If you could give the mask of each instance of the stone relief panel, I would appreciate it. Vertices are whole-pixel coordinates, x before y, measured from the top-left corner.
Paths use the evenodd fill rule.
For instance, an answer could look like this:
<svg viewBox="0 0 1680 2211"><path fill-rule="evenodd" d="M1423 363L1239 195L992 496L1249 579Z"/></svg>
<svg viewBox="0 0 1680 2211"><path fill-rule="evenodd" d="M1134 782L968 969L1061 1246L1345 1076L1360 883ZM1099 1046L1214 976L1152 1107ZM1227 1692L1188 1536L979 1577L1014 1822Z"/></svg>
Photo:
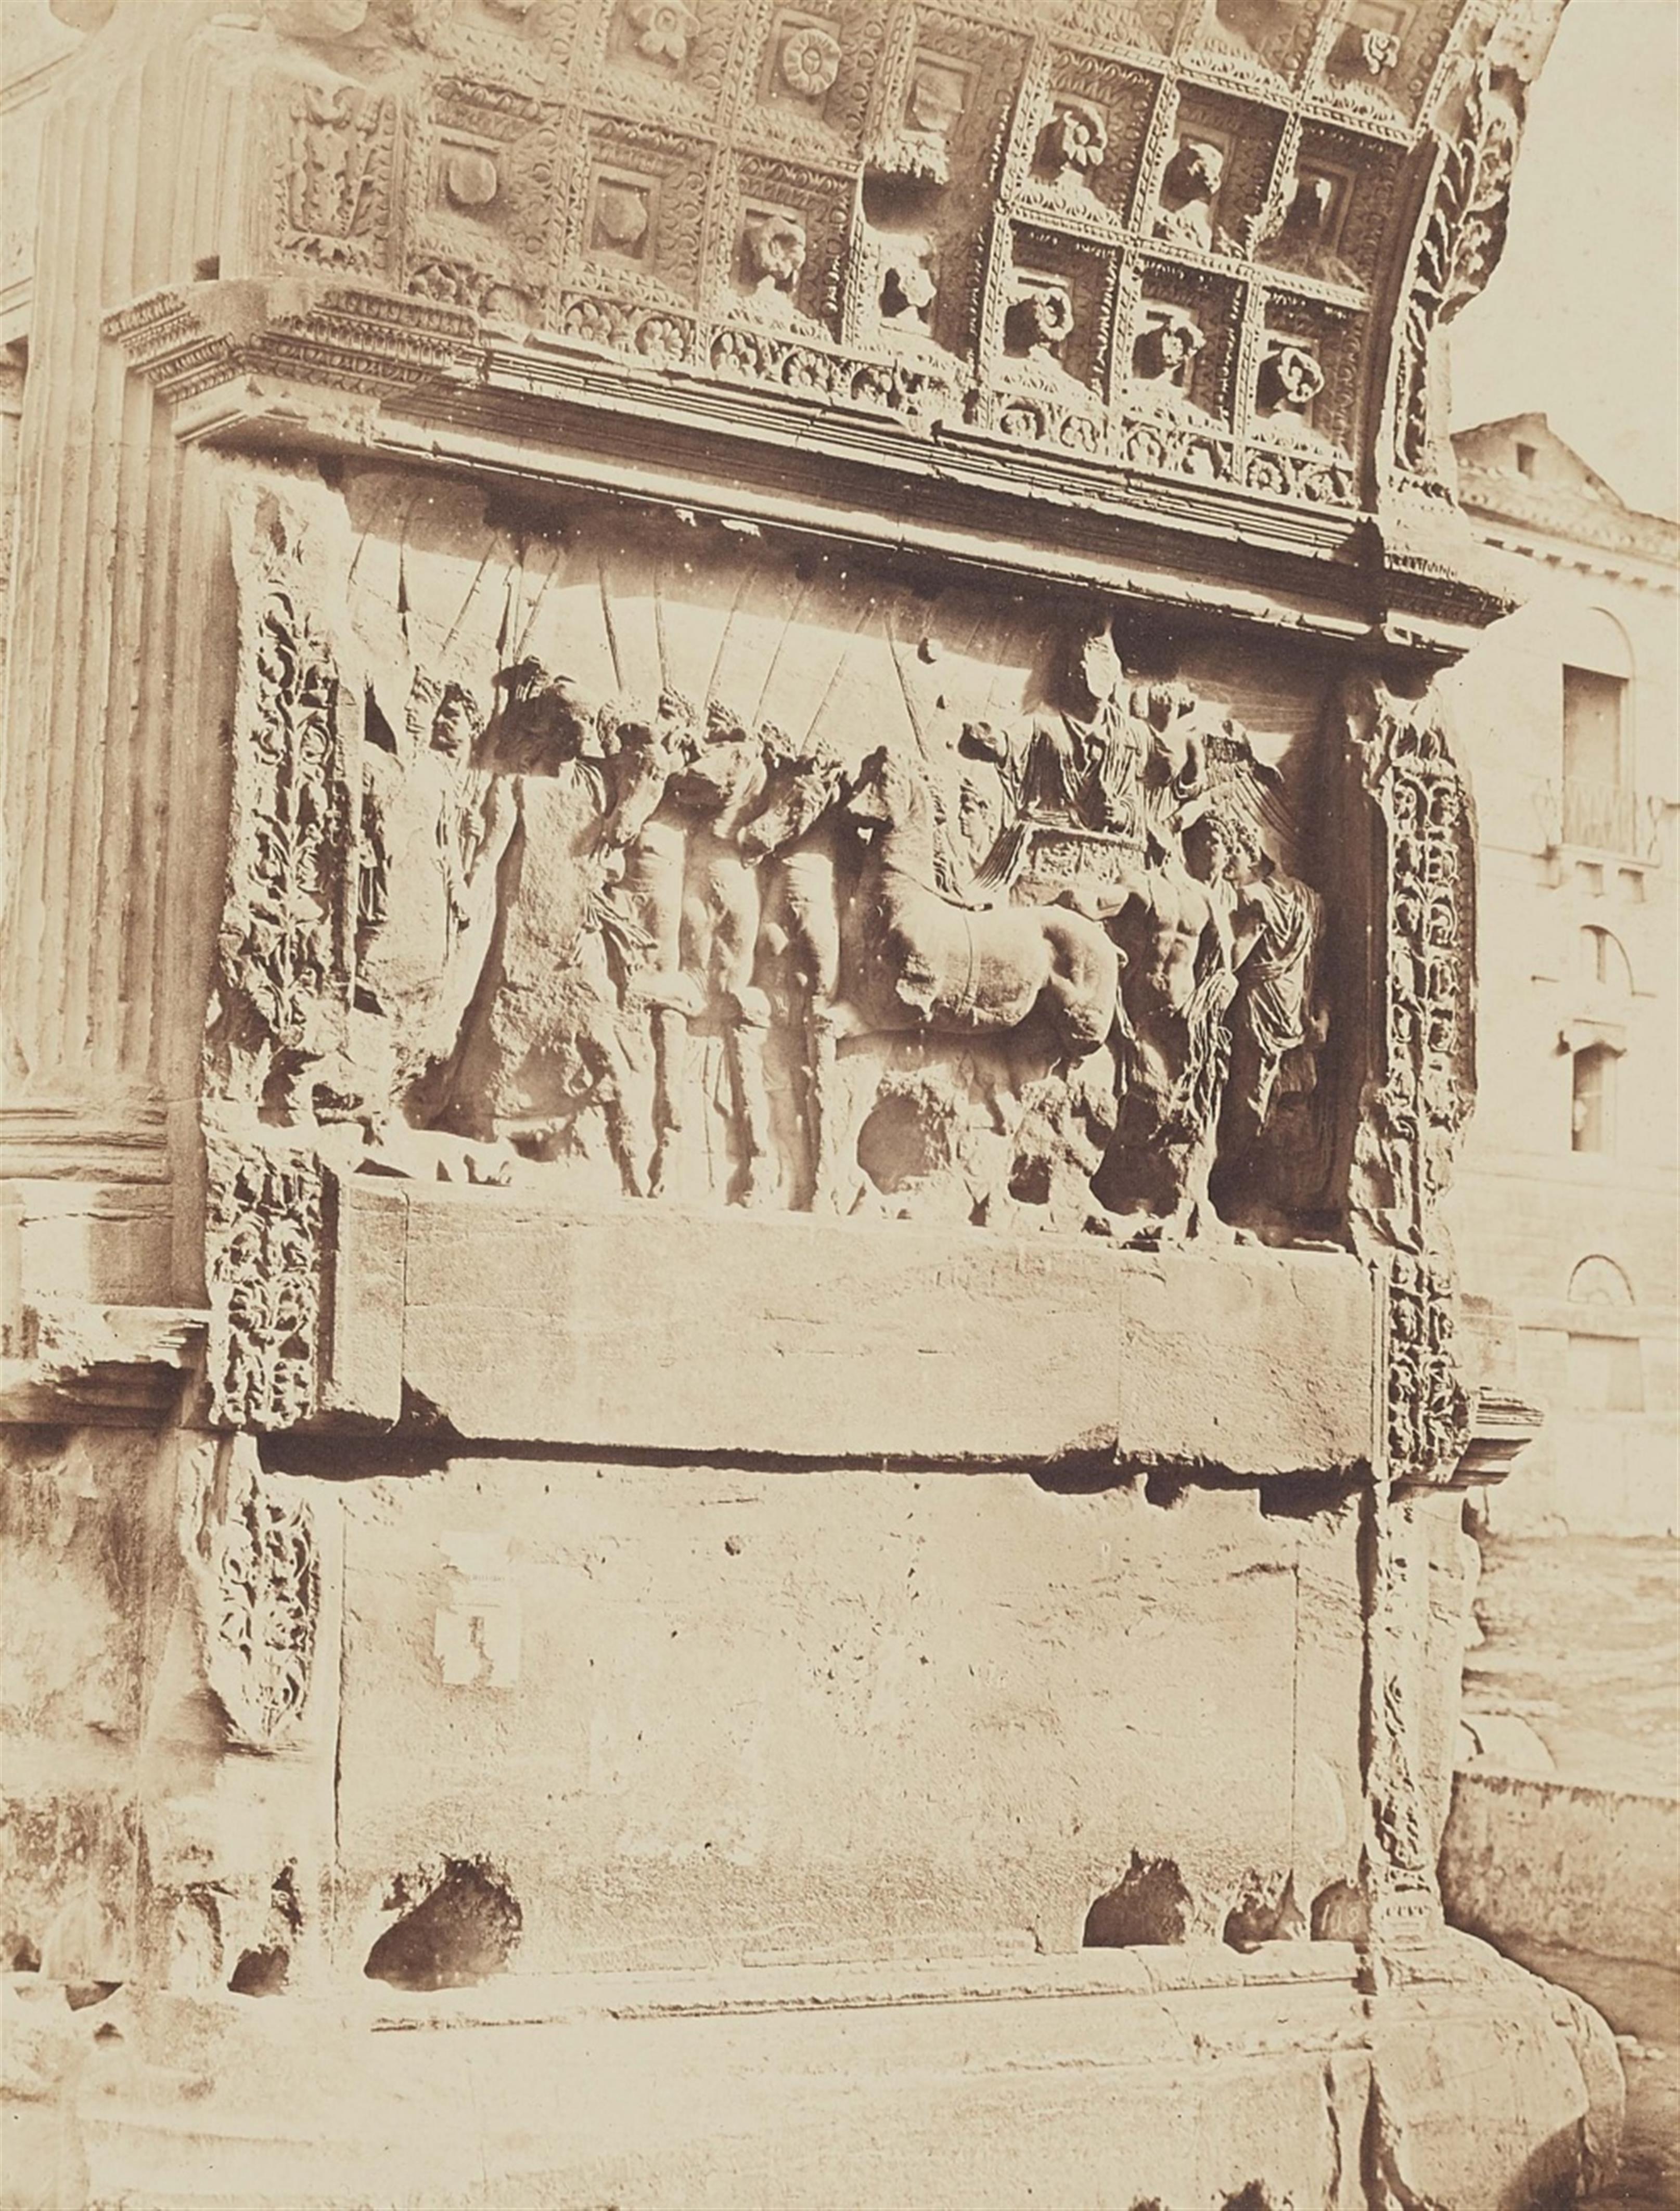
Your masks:
<svg viewBox="0 0 1680 2211"><path fill-rule="evenodd" d="M310 1405L323 1157L337 1169L518 1184L580 1202L651 1200L1074 1229L1139 1241L1318 1233L1323 1198L1295 1207L1289 1159L1323 1154L1317 1067L1331 1023L1309 790L1317 715L1295 708L1251 730L1228 683L1205 694L1113 605L902 573L816 546L789 550L675 515L641 526L600 505L523 536L487 525L467 495L371 473L351 485L337 524L272 523L280 488L235 504L263 548L240 567L252 668L266 669L279 600L310 649L331 765L308 815L335 822L335 881L308 878L305 960L282 930L254 942L245 919L270 861L267 814L235 839L209 1068L214 1379L223 1418L281 1426ZM252 687L235 747L297 749L291 683Z"/></svg>
<svg viewBox="0 0 1680 2211"><path fill-rule="evenodd" d="M283 94L285 157L276 179L276 249L283 255L328 270L383 273L391 258L394 203L402 115L396 96L350 81L317 77L292 85Z"/></svg>

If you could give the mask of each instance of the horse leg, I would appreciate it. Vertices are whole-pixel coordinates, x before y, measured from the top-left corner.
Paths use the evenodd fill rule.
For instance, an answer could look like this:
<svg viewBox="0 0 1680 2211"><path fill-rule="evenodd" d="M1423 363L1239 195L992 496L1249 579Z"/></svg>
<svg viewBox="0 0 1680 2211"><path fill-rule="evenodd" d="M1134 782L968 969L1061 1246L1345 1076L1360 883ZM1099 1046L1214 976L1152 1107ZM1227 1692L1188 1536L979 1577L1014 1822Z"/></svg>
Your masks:
<svg viewBox="0 0 1680 2211"><path fill-rule="evenodd" d="M857 1009L846 1001L817 1000L807 1008L807 1031L815 1128L813 1140L814 1182L812 1210L846 1213L853 1209L861 1187L856 1158L857 1140L868 1109L852 1098L840 1072L839 1046L843 1040L864 1032L867 1025Z"/></svg>
<svg viewBox="0 0 1680 2211"><path fill-rule="evenodd" d="M725 1047L731 1072L740 1138L744 1157L738 1188L738 1202L749 1207L763 1206L774 1194L775 1181L772 1115L763 1057L770 1021L770 1002L764 992L749 988L731 995Z"/></svg>
<svg viewBox="0 0 1680 2211"><path fill-rule="evenodd" d="M1105 932L1093 924L1075 929L1064 920L1048 919L1045 930L1050 970L1040 999L1069 1058L1082 1057L1097 1049L1110 1035L1119 1002L1120 956Z"/></svg>

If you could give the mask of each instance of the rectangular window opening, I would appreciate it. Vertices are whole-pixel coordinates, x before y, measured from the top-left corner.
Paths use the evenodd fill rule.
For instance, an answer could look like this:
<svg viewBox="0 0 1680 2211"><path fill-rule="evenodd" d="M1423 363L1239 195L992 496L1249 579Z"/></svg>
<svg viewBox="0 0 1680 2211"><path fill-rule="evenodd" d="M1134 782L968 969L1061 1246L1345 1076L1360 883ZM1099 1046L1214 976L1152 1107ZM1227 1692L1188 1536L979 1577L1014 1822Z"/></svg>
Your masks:
<svg viewBox="0 0 1680 2211"><path fill-rule="evenodd" d="M1563 736L1563 773L1568 781L1616 787L1622 781L1624 678L1566 665L1562 668Z"/></svg>
<svg viewBox="0 0 1680 2211"><path fill-rule="evenodd" d="M1593 1044L1574 1053L1573 1064L1572 1148L1576 1153L1606 1154L1611 1148L1611 1094L1613 1056L1604 1045Z"/></svg>
<svg viewBox="0 0 1680 2211"><path fill-rule="evenodd" d="M1641 1341L1637 1336L1615 1336L1571 1333L1568 1339L1568 1391L1572 1409L1586 1412L1639 1414L1645 1410Z"/></svg>

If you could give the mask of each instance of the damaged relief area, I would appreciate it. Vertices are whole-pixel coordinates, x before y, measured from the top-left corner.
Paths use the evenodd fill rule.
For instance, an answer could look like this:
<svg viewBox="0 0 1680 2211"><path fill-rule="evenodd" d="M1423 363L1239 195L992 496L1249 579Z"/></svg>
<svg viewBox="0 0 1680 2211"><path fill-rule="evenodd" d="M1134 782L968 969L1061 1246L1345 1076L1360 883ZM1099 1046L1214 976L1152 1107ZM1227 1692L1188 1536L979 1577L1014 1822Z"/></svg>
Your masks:
<svg viewBox="0 0 1680 2211"><path fill-rule="evenodd" d="M409 1901L421 1884L415 1877L399 1875L386 1894L385 1908L403 1914L373 1942L363 1970L367 1978L401 1990L424 1992L476 1985L506 1970L521 1938L522 1911L505 1880L482 1862L446 1859L441 1876L414 1902Z"/></svg>
<svg viewBox="0 0 1680 2211"><path fill-rule="evenodd" d="M1305 1912L1297 1899L1294 1873L1264 1874L1250 1869L1228 1892L1192 1892L1174 1859L1145 1856L1133 1850L1130 1867L1119 1882L1094 1899L1086 1916L1083 1945L1086 1949L1176 1945L1216 1937L1234 1951L1247 1952L1271 1942L1303 1940L1362 1941L1368 1933L1368 1909L1361 1891L1350 1881L1334 1881L1318 1893Z"/></svg>

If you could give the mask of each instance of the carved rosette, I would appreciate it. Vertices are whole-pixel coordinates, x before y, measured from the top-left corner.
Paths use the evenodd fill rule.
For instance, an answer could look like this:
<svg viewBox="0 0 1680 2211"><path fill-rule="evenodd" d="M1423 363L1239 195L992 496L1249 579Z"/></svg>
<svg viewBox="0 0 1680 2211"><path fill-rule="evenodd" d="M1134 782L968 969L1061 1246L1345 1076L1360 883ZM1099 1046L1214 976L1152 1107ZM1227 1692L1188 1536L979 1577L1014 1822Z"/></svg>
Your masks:
<svg viewBox="0 0 1680 2211"><path fill-rule="evenodd" d="M226 1143L211 1137L207 1146L206 1263L210 1307L209 1361L212 1422L221 1427L270 1431L288 1428L315 1409L322 1271L323 1172L313 1151Z"/></svg>
<svg viewBox="0 0 1680 2211"><path fill-rule="evenodd" d="M250 1438L222 1439L183 1497L182 1548L197 1597L205 1678L223 1711L233 1741L248 1748L265 1751L278 1748L303 1717L310 1695L321 1592L320 1558L312 1518L306 1501L263 1471Z"/></svg>

